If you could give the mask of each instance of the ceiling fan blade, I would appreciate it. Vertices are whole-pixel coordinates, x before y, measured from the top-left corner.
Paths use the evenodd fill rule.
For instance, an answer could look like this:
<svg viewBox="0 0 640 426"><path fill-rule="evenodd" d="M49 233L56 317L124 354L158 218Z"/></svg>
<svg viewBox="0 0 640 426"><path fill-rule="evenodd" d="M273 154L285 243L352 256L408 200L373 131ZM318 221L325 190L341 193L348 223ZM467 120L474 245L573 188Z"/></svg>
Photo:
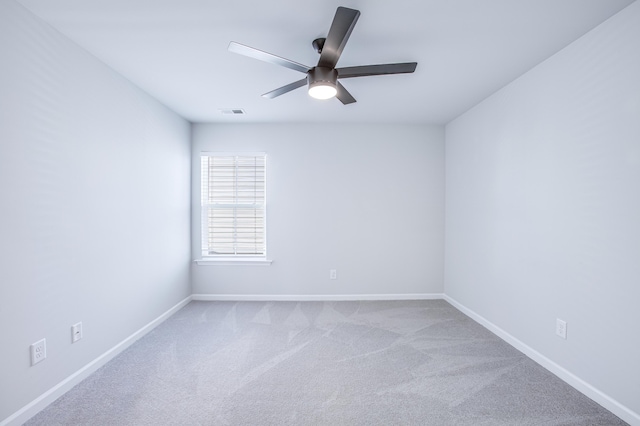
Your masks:
<svg viewBox="0 0 640 426"><path fill-rule="evenodd" d="M338 7L328 34L323 46L321 55L318 63L318 67L335 68L336 65L344 48L355 25L360 15L360 11L342 7Z"/></svg>
<svg viewBox="0 0 640 426"><path fill-rule="evenodd" d="M336 97L345 105L353 103L357 102L356 101L356 100L346 89L340 82L337 82L337 92Z"/></svg>
<svg viewBox="0 0 640 426"><path fill-rule="evenodd" d="M261 96L263 97L271 99L276 97L289 92L303 86L307 84L307 79L305 78L300 80L281 87L272 91L266 93Z"/></svg>
<svg viewBox="0 0 640 426"><path fill-rule="evenodd" d="M306 73L311 69L305 65L265 52L233 41L228 45L228 50L231 52L236 53L256 59L288 68L299 72Z"/></svg>
<svg viewBox="0 0 640 426"><path fill-rule="evenodd" d="M408 63L404 63L384 64L338 68L338 78L346 78L367 76L384 75L392 74L413 73L417 66L417 62L412 62Z"/></svg>

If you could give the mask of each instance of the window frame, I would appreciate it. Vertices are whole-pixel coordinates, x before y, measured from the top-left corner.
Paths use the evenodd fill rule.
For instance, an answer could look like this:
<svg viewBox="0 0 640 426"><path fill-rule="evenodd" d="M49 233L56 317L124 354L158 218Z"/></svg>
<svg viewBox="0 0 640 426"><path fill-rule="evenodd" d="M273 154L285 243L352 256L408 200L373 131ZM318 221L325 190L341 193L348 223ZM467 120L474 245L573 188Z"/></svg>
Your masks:
<svg viewBox="0 0 640 426"><path fill-rule="evenodd" d="M272 262L267 256L267 169L268 157L265 152L235 152L213 151L201 151L198 157L199 163L199 183L198 194L200 198L200 212L199 216L200 228L200 236L198 249L200 254L199 258L194 261L199 265L212 265L227 266L252 265L269 266ZM225 254L215 255L207 254L203 248L203 240L206 228L205 212L210 206L203 204L203 172L202 165L203 157L264 157L264 201L262 205L264 219L263 222L264 254Z"/></svg>

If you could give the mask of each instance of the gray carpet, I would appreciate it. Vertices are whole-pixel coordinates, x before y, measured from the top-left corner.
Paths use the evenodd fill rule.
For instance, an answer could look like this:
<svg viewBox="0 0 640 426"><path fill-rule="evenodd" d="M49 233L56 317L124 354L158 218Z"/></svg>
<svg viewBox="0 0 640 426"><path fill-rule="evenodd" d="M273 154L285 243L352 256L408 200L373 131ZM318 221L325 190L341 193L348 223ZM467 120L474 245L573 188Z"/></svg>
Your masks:
<svg viewBox="0 0 640 426"><path fill-rule="evenodd" d="M29 421L28 425L475 425L625 425L621 420L544 369L442 300L428 301L336 302L192 302L150 333Z"/></svg>

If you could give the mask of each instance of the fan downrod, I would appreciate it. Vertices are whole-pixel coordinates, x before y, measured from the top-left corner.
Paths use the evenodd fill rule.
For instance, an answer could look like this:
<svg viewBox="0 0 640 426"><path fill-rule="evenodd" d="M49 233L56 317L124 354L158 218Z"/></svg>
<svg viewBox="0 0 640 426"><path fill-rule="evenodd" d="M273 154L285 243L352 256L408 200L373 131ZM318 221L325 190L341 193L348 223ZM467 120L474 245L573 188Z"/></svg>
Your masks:
<svg viewBox="0 0 640 426"><path fill-rule="evenodd" d="M326 38L318 38L314 40L313 39L312 45L314 49L315 50L316 50L318 54L321 54L326 40Z"/></svg>

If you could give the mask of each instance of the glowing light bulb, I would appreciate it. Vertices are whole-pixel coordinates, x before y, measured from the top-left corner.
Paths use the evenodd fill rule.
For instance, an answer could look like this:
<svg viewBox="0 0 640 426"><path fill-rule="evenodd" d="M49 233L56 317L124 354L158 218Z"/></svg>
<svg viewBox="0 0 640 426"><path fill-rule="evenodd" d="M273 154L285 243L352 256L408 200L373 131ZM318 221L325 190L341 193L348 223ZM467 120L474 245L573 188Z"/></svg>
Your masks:
<svg viewBox="0 0 640 426"><path fill-rule="evenodd" d="M309 95L317 99L329 99L336 96L337 92L336 87L328 82L319 82L309 87L308 91Z"/></svg>

